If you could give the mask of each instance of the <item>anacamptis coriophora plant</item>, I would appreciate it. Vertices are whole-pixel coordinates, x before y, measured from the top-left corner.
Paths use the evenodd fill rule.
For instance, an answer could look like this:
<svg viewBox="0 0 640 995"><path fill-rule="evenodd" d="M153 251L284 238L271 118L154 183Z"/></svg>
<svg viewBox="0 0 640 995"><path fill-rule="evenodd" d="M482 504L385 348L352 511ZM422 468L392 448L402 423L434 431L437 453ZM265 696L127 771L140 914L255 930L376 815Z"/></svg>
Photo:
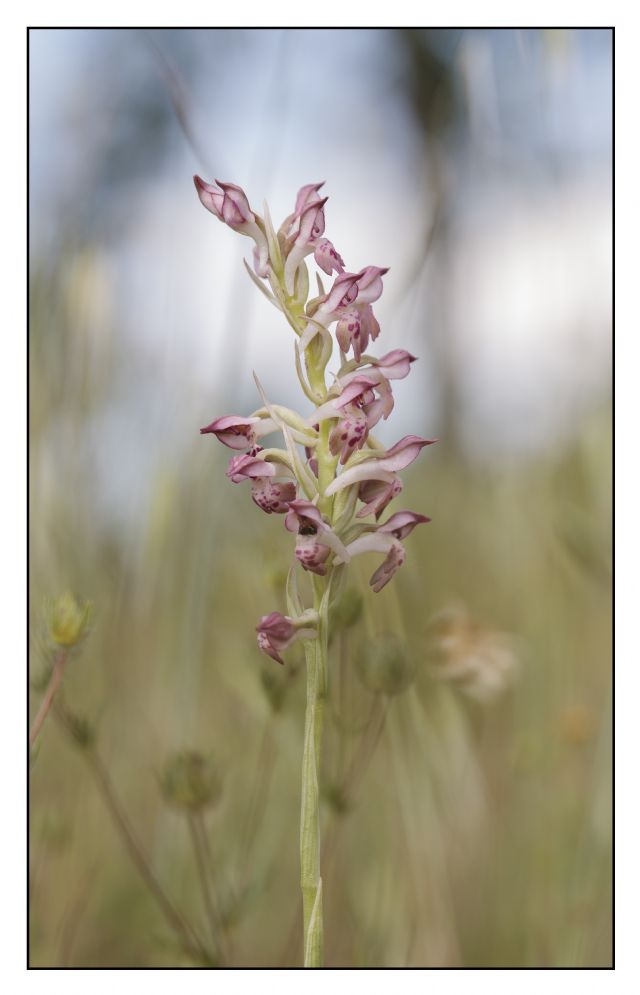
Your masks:
<svg viewBox="0 0 640 995"><path fill-rule="evenodd" d="M382 293L385 268L370 265L355 273L346 271L342 258L324 234L326 199L319 194L322 183L306 185L299 190L293 211L275 232L266 204L262 217L252 210L241 187L219 181L214 186L194 177L201 204L232 229L254 240L253 268L245 264L252 281L285 318L295 334L295 362L298 379L311 408L305 415L269 401L256 378L263 405L248 416L232 414L219 417L200 431L213 434L235 452L226 471L232 483L249 482L254 503L267 514L283 514L285 528L295 536L295 558L287 582L287 615L273 612L261 618L256 630L259 648L282 665L282 654L294 640L304 640L307 675L307 698L302 767L300 847L305 967L318 967L323 965L322 881L320 863L319 780L324 705L328 678L327 659L329 612L351 557L367 552L379 553L384 558L369 580L374 592L380 592L405 560L404 540L416 526L429 520L425 515L402 509L379 521L388 505L403 489L398 473L415 460L422 448L434 441L408 434L387 450L371 434L379 420L388 418L395 407L391 382L407 376L415 357L397 348L378 358L368 354L369 341L378 339L380 328L372 308ZM327 292L318 273L318 296L309 299L308 256L334 281ZM312 576L313 604L304 605L296 580L297 563ZM333 325L339 350L340 367L327 384L327 366L334 352ZM277 432L283 437L284 447L263 447L262 441Z"/></svg>

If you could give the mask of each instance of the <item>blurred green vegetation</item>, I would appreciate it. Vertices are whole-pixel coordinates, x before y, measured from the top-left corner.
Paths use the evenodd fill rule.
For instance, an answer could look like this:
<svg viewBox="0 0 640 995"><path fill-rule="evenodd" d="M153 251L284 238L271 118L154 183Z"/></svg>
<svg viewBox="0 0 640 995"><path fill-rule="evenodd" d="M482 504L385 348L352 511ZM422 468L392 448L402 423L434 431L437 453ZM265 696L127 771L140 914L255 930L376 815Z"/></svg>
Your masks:
<svg viewBox="0 0 640 995"><path fill-rule="evenodd" d="M285 608L282 589L293 546L278 516L266 518L224 476L225 452L197 436L178 461L161 464L142 507L132 499L148 485L130 468L131 512L110 518L94 499L97 482L92 451L102 446L97 415L118 402L118 377L129 360L108 315L108 294L89 247L68 246L49 272L34 270L31 286L31 604L33 711L37 709L49 659L42 631L44 601L69 589L95 605L91 634L67 667L62 711L50 716L33 757L30 788L30 954L32 966L147 966L196 963L180 944L131 857L105 797L103 770L161 886L200 937L217 951L211 962L248 966L297 965L300 961L298 862L299 775L305 694L302 651L293 646L283 669L258 653L253 630L260 615ZM611 964L611 763L610 420L608 406L590 413L566 447L497 467L470 465L443 441L407 472L402 505L431 514L433 523L410 536L405 567L379 596L366 587L374 563L352 564L349 588L363 592L362 610L353 594L335 613L324 773L324 885L327 964L335 966L598 966ZM216 770L216 804L193 817L162 797L168 757L197 749ZM64 714L90 725L96 738L69 735ZM190 385L177 381L175 404L188 397ZM208 863L209 896L202 890L201 859ZM366 655L373 639L377 655L368 674Z"/></svg>

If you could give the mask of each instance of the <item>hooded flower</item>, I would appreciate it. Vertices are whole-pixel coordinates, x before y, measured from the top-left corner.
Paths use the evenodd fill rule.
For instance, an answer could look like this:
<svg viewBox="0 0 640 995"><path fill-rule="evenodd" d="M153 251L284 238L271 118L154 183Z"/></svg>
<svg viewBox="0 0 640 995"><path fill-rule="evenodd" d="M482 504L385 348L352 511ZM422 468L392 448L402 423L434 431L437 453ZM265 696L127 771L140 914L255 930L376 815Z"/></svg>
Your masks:
<svg viewBox="0 0 640 995"><path fill-rule="evenodd" d="M234 230L253 238L257 246L256 270L261 275L266 275L269 252L262 219L251 210L247 197L242 188L237 185L216 180L217 187L202 180L199 176L195 174L194 182L199 198L204 207Z"/></svg>
<svg viewBox="0 0 640 995"><path fill-rule="evenodd" d="M248 479L269 477L273 477L277 475L276 468L273 463L267 461L259 456L260 448L256 447L251 452L232 457L227 468L226 474L233 483L241 483Z"/></svg>
<svg viewBox="0 0 640 995"><path fill-rule="evenodd" d="M387 380L405 378L409 373L411 365L417 358L407 351L402 349L395 349L386 354L382 357L372 361L372 365L383 373Z"/></svg>
<svg viewBox="0 0 640 995"><path fill-rule="evenodd" d="M370 578L370 585L377 594L392 578L396 571L404 562L406 554L401 541L419 524L431 521L426 516L408 511L403 511L395 514L384 524L362 535L347 545L346 549L352 557L367 552L379 552L386 553L386 558Z"/></svg>
<svg viewBox="0 0 640 995"><path fill-rule="evenodd" d="M310 639L315 637L317 625L317 615L313 612L305 612L299 619L293 619L278 612L274 612L262 617L256 629L258 646L262 651L280 664L284 664L280 654L297 639Z"/></svg>
<svg viewBox="0 0 640 995"><path fill-rule="evenodd" d="M276 430L275 423L269 419L263 419L256 417L246 418L234 415L228 415L216 419L206 427L200 429L200 434L214 434L220 442L232 449L243 450L253 447L258 437L267 434Z"/></svg>
<svg viewBox="0 0 640 995"><path fill-rule="evenodd" d="M295 275L303 259L312 252L318 265L330 275L334 268L339 272L344 271L344 263L330 241L320 237L324 234L325 224L324 207L328 199L309 195L305 200L299 214L295 214L285 248L286 258L284 275L287 292L292 295L294 291Z"/></svg>
<svg viewBox="0 0 640 995"><path fill-rule="evenodd" d="M297 532L295 555L305 570L324 576L327 570L326 561L332 550L347 561L350 559L348 552L313 503L305 500L296 500L289 503L289 511L285 519L285 527L291 532Z"/></svg>
<svg viewBox="0 0 640 995"><path fill-rule="evenodd" d="M325 493L329 496L334 494L346 486L370 480L392 483L394 479L394 474L408 466L416 459L423 447L432 444L438 440L428 440L412 435L404 437L390 449L381 456L368 456L355 465L342 472L327 488Z"/></svg>

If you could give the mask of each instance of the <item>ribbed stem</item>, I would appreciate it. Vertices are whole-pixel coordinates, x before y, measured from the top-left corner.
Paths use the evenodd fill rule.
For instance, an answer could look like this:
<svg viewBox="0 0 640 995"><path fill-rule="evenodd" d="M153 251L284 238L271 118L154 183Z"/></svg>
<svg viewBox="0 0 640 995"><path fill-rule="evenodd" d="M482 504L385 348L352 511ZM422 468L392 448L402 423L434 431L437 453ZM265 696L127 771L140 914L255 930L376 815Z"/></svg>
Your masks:
<svg viewBox="0 0 640 995"><path fill-rule="evenodd" d="M320 870L320 793L319 788L324 706L326 695L326 608L324 619L321 608L324 583L319 580L314 584L316 609L320 614L319 638L306 642L307 695L302 770L301 815L300 836L301 882L303 909L304 967L323 967L323 933L322 880Z"/></svg>

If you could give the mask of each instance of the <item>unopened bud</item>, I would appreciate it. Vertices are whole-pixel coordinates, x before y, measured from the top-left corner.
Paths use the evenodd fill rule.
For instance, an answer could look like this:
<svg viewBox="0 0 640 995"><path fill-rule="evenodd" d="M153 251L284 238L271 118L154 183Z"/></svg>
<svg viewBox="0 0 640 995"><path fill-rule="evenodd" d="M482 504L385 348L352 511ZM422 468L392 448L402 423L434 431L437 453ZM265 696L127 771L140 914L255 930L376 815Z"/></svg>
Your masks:
<svg viewBox="0 0 640 995"><path fill-rule="evenodd" d="M363 604L363 600L362 596L358 590L354 588L348 588L333 606L331 612L331 630L351 628L358 622L362 614Z"/></svg>
<svg viewBox="0 0 640 995"><path fill-rule="evenodd" d="M216 804L221 794L221 782L216 768L211 759L194 750L184 750L169 757L166 763L160 779L163 795L168 802L176 807L191 810L202 809Z"/></svg>
<svg viewBox="0 0 640 995"><path fill-rule="evenodd" d="M372 640L366 640L361 646L356 659L358 672L362 682L367 689L375 693L380 692L390 695L398 694L406 689L413 681L415 674L415 667L407 652L405 644L394 635L384 635Z"/></svg>
<svg viewBox="0 0 640 995"><path fill-rule="evenodd" d="M47 604L46 611L48 634L51 641L61 647L70 648L76 645L84 639L88 633L93 607L89 601L81 605L70 591Z"/></svg>

